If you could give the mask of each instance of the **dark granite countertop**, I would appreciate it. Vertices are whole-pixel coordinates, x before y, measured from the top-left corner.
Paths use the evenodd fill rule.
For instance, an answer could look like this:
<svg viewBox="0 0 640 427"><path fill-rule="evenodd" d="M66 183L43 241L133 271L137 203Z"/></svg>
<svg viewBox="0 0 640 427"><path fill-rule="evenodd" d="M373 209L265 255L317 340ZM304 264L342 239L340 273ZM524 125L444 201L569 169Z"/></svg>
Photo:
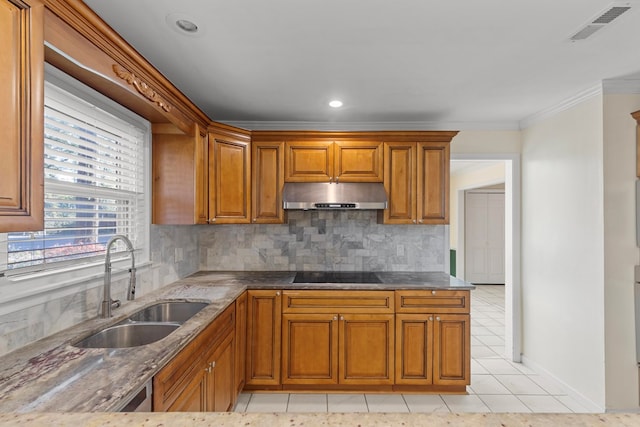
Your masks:
<svg viewBox="0 0 640 427"><path fill-rule="evenodd" d="M470 290L476 288L472 284L441 272L375 272L382 283L292 283L297 272L280 272L276 271L256 272L225 272L203 271L189 277L193 279L203 278L213 283L220 283L229 284L233 283L245 285L249 289L326 289L330 290L341 289L382 290L418 289L433 290L441 289L460 290Z"/></svg>
<svg viewBox="0 0 640 427"><path fill-rule="evenodd" d="M0 412L88 412L117 410L125 403L170 360L195 337L246 289L360 289L364 290L425 289L474 289L472 285L443 273L377 273L383 284L292 283L295 272L199 272L115 309L111 319L94 318L16 350L0 358ZM119 349L90 349L73 347L72 343L101 329L124 319L137 310L161 300L180 300L207 301L209 305L164 339L144 346Z"/></svg>

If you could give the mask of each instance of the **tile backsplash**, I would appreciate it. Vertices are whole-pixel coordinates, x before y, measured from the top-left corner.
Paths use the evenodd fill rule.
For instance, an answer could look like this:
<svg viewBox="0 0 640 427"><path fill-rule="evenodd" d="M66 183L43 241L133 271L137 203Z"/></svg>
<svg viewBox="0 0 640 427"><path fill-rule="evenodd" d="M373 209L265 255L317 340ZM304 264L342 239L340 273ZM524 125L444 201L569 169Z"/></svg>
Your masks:
<svg viewBox="0 0 640 427"><path fill-rule="evenodd" d="M288 212L288 224L230 225L198 226L200 249L200 270L242 270L325 271L445 271L445 231L445 225L385 225L377 224L377 211L303 211L293 210Z"/></svg>
<svg viewBox="0 0 640 427"><path fill-rule="evenodd" d="M5 301L0 298L0 305L3 313L0 317L0 355L6 353L86 320L97 316L102 296L103 276L69 286L70 290L50 292L49 294L35 296L32 301ZM136 295L141 296L198 271L198 238L194 228L189 226L151 226L151 234L150 266L138 268L137 277ZM117 274L114 268L114 279L112 283L112 298L121 300L126 303L126 289L128 282L128 274ZM24 280L19 283L8 283L8 279L0 277L3 286L30 286L29 280ZM181 259L176 259L176 248L180 249Z"/></svg>
<svg viewBox="0 0 640 427"><path fill-rule="evenodd" d="M137 275L137 295L141 296L200 270L269 271L321 270L350 271L445 271L448 238L446 226L404 225L378 225L376 211L290 211L288 224L184 226L151 226L150 265L140 268ZM30 298L12 301L0 299L0 355L96 316L102 293L102 276ZM113 275L112 298L124 300L128 278L127 274ZM30 286L28 279L14 284L6 278L0 277L0 286Z"/></svg>

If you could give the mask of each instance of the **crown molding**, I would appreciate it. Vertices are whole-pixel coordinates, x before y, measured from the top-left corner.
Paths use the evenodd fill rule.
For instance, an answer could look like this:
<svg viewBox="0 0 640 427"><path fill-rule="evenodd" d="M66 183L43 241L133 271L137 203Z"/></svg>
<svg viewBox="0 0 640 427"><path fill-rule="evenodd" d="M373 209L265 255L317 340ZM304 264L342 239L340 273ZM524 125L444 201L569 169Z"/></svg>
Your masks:
<svg viewBox="0 0 640 427"><path fill-rule="evenodd" d="M220 122L239 128L251 130L277 130L281 131L298 130L333 131L392 131L396 130L409 131L413 130L417 131L442 130L520 130L518 122L419 122L415 121L399 122L326 122L304 121L233 121L217 120Z"/></svg>
<svg viewBox="0 0 640 427"><path fill-rule="evenodd" d="M533 114L523 119L519 123L519 129L523 130L533 125L549 118L559 113L569 109L595 96L602 95L603 93L603 86L602 82L598 82L598 83L580 92L575 95L564 100L555 105Z"/></svg>

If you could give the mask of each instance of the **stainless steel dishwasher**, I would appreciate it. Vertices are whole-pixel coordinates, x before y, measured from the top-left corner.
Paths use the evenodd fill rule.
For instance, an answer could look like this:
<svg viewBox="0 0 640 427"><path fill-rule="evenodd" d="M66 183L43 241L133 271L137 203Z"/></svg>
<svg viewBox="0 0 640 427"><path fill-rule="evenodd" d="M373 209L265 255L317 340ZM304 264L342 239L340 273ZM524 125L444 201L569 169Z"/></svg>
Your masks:
<svg viewBox="0 0 640 427"><path fill-rule="evenodd" d="M149 380L134 396L119 409L119 412L152 412L152 380Z"/></svg>

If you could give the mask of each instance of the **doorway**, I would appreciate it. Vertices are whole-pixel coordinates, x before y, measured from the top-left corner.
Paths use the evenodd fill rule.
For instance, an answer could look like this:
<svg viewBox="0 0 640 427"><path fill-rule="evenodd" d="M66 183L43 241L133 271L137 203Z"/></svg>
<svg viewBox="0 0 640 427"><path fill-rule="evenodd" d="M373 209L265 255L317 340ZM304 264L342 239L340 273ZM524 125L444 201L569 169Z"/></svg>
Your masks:
<svg viewBox="0 0 640 427"><path fill-rule="evenodd" d="M452 209L450 229L451 247L455 249L456 267L456 276L466 281L465 254L465 191L498 184L504 183L504 261L505 319L505 351L508 358L516 362L521 362L521 319L520 248L520 159L518 154L451 154L452 183L451 190ZM484 167L499 165L503 171L502 177L492 174L476 173L474 179L456 181L454 175L461 165L468 167L480 169Z"/></svg>

